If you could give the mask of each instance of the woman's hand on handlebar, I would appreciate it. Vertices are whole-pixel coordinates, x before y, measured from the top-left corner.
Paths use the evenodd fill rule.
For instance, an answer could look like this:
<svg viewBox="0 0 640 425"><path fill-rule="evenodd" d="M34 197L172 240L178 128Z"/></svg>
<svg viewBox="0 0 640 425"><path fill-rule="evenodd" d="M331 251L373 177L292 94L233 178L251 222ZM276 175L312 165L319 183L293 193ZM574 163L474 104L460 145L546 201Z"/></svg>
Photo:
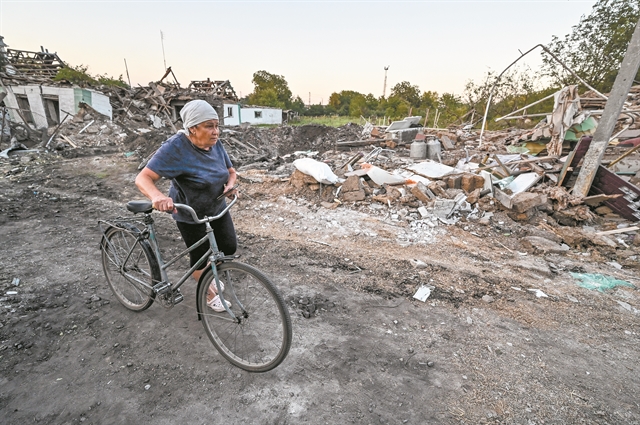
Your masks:
<svg viewBox="0 0 640 425"><path fill-rule="evenodd" d="M163 196L152 199L152 204L153 208L159 211L173 213L177 212L173 202L172 198L166 196Z"/></svg>

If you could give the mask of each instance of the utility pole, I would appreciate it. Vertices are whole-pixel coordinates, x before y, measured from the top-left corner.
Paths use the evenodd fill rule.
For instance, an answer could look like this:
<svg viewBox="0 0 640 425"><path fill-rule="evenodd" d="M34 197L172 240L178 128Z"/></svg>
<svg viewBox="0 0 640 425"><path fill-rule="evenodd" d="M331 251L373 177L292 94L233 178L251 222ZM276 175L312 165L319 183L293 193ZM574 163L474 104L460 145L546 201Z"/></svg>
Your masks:
<svg viewBox="0 0 640 425"><path fill-rule="evenodd" d="M309 92L309 97L308 104L310 108L311 105L311 92Z"/></svg>
<svg viewBox="0 0 640 425"><path fill-rule="evenodd" d="M128 81L130 89L132 86L131 87L131 82L130 80L128 68L126 60L126 58L124 58L125 67Z"/></svg>
<svg viewBox="0 0 640 425"><path fill-rule="evenodd" d="M637 72L640 67L640 19L635 29L608 99L599 123L593 136L592 142L583 160L582 166L573 188L573 195L586 197L590 189L616 123L619 117Z"/></svg>
<svg viewBox="0 0 640 425"><path fill-rule="evenodd" d="M168 69L167 68L165 55L164 44L164 38L162 30L160 32L161 38L162 50L163 54L164 70Z"/></svg>
<svg viewBox="0 0 640 425"><path fill-rule="evenodd" d="M381 97L385 98L386 97L386 93L387 77L387 72L389 68L389 66L385 66L387 67L384 67L385 73L384 81L383 92L383 96Z"/></svg>

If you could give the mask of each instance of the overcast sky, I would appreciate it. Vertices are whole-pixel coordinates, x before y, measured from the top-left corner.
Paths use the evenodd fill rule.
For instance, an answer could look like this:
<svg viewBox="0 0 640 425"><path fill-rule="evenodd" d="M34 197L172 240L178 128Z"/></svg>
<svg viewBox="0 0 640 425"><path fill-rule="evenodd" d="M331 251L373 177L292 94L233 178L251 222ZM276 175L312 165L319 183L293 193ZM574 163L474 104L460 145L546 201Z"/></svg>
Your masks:
<svg viewBox="0 0 640 425"><path fill-rule="evenodd" d="M553 35L565 36L583 15L588 15L597 0L407 1L129 1L56 1L0 0L0 32L11 49L38 51L42 47L58 54L69 65L88 65L90 74L106 74L127 80L125 59L128 67L131 83L144 85L163 77L165 59L183 86L194 80L229 80L239 95L245 96L253 90L252 75L259 70L284 76L294 95L298 95L306 102L326 104L331 93L343 90L353 90L378 97L383 94L385 67L389 65L386 94L397 83L407 81L425 91L447 92L461 95L468 80L480 82L488 70L501 71L524 52L536 45L549 43ZM537 51L528 55L530 67L538 66L541 57Z"/></svg>

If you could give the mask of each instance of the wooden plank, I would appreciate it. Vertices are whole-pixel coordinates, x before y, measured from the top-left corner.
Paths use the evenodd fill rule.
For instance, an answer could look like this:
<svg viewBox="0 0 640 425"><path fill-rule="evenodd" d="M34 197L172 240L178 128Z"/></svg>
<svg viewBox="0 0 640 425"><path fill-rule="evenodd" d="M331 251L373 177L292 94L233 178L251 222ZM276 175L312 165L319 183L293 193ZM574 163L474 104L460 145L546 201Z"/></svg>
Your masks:
<svg viewBox="0 0 640 425"><path fill-rule="evenodd" d="M257 153L260 151L258 150L250 147L245 144L239 140L233 137L229 137L229 140L236 144L240 145L248 151L254 151L252 152Z"/></svg>
<svg viewBox="0 0 640 425"><path fill-rule="evenodd" d="M59 134L62 138L74 148L77 148L77 145L69 138L63 134Z"/></svg>
<svg viewBox="0 0 640 425"><path fill-rule="evenodd" d="M573 195L586 197L600 169L601 161L625 102L637 72L640 67L640 21L639 19L627 48L625 55L605 107L603 115L598 124L589 150L585 156L584 161L573 189Z"/></svg>
<svg viewBox="0 0 640 425"><path fill-rule="evenodd" d="M583 198L583 203L589 206L594 207L610 199L614 199L618 198L622 196L621 194L608 195L604 194L601 194L597 195L590 196Z"/></svg>
<svg viewBox="0 0 640 425"><path fill-rule="evenodd" d="M582 137L570 155L570 161L568 157L563 168L561 175L562 179L559 181L558 186L562 185L563 183L568 182L582 159L588 150L593 137L588 136L586 137Z"/></svg>
<svg viewBox="0 0 640 425"><path fill-rule="evenodd" d="M368 139L366 140L348 141L340 142L336 142L336 146L341 147L348 147L367 146L372 144L376 144L385 143L392 140L393 139Z"/></svg>
<svg viewBox="0 0 640 425"><path fill-rule="evenodd" d="M623 228L606 231L598 232L597 231L596 235L606 235L622 233L630 232L640 230L640 227L634 226L631 227Z"/></svg>

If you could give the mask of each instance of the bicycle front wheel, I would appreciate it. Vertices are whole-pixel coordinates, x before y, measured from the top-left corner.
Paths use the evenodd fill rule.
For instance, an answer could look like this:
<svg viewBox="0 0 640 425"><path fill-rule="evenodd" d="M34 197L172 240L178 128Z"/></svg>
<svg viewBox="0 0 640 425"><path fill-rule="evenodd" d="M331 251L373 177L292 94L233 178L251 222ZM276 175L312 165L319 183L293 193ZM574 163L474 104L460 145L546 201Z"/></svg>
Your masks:
<svg viewBox="0 0 640 425"><path fill-rule="evenodd" d="M237 367L252 372L263 372L273 369L283 361L290 348L292 337L291 321L288 310L282 296L272 282L263 273L251 266L242 263L229 262L221 264L218 268L219 279L225 286L223 297L232 304L231 309L237 319L232 318L226 311L214 312L207 304L207 294L209 286L214 280L213 272L209 267L199 286L198 297L198 310L207 335L220 354Z"/></svg>
<svg viewBox="0 0 640 425"><path fill-rule="evenodd" d="M153 303L155 296L152 285L161 280L159 267L150 247L147 241L138 239L139 230L132 226L132 228L126 228L112 227L106 231L101 244L103 269L107 280L117 299L128 309L139 312L145 310Z"/></svg>

